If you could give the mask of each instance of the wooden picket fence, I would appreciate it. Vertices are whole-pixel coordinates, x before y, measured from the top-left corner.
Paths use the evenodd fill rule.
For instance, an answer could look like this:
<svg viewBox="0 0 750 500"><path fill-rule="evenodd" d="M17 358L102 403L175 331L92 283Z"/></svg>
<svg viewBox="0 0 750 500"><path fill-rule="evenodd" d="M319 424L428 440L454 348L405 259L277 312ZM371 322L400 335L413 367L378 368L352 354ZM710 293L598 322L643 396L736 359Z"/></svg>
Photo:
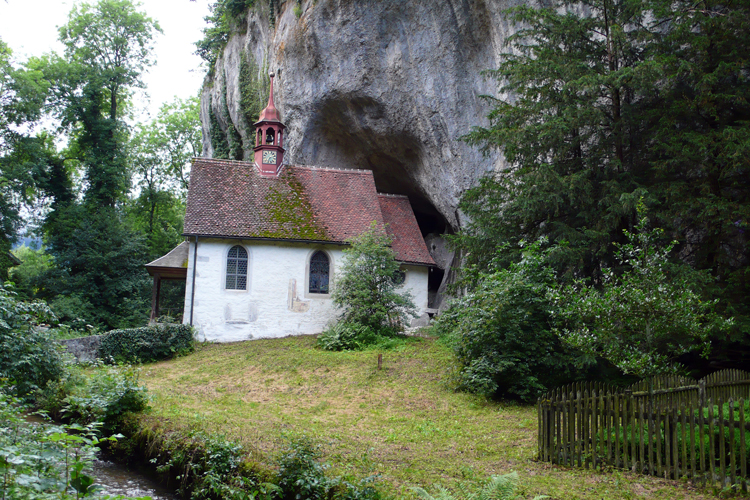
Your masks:
<svg viewBox="0 0 750 500"><path fill-rule="evenodd" d="M750 443L750 412L747 403L750 399L750 373L739 370L722 370L697 381L685 377L665 376L639 382L628 388L617 388L606 384L586 382L574 384L551 391L538 400L538 439L539 459L558 464L588 468L615 467L672 479L687 478L696 483L739 489L748 492L748 447Z"/></svg>

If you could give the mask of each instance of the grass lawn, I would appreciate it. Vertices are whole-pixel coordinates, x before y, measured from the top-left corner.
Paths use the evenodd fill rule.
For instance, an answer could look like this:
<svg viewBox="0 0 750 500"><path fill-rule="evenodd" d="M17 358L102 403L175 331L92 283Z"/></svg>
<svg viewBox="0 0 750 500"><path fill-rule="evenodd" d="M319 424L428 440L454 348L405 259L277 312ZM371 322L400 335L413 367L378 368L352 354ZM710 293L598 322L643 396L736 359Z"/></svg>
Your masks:
<svg viewBox="0 0 750 500"><path fill-rule="evenodd" d="M479 481L491 475L517 471L521 477L523 495L530 498L541 493L560 499L686 499L713 498L709 491L691 488L688 484L617 471L597 472L563 468L535 462L537 421L535 407L491 402L451 391L448 382L453 363L450 351L434 340L415 338L396 350L384 351L382 371L377 369L377 351L334 353L316 350L314 337L293 337L280 339L206 345L190 356L145 366L140 376L154 398L150 418L167 419L173 427L188 427L224 435L243 444L261 462L273 456L290 436L307 435L323 447L325 460L332 465L332 473L362 477L378 473L382 490L397 497L415 498L409 487L439 484L452 489L462 481Z"/></svg>

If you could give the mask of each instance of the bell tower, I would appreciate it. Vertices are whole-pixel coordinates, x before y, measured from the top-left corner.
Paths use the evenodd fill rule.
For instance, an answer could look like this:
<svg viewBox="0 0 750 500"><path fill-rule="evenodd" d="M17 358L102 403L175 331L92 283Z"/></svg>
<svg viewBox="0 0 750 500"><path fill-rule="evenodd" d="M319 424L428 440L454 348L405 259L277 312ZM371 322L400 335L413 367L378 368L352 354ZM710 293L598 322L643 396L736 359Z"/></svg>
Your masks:
<svg viewBox="0 0 750 500"><path fill-rule="evenodd" d="M274 73L270 73L270 89L268 105L260 114L258 122L254 124L255 128L256 144L254 148L254 162L261 175L266 176L276 176L281 168L283 157L285 151L283 147L283 137L285 126L280 120L280 114L274 104L273 95L273 87Z"/></svg>

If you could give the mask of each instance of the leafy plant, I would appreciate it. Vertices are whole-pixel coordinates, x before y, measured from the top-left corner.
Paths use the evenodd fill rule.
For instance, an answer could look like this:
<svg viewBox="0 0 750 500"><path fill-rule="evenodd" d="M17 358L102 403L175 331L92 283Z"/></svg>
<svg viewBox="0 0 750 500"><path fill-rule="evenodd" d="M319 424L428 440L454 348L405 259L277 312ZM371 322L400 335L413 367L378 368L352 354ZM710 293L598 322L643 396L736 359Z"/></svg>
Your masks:
<svg viewBox="0 0 750 500"><path fill-rule="evenodd" d="M84 426L78 425L55 426L44 424L33 424L26 421L21 414L23 409L18 400L0 392L0 498L57 498L65 500L91 497L100 489L92 476L87 473L100 443L114 441L116 437L98 438L97 425Z"/></svg>
<svg viewBox="0 0 750 500"><path fill-rule="evenodd" d="M583 279L564 287L553 297L560 308L559 314L567 323L555 330L566 343L591 355L602 356L624 372L634 374L643 378L676 370L675 357L693 350L700 350L704 356L708 354L710 333L727 331L733 322L719 317L713 310L718 301L703 301L693 289L693 284L682 275L669 273L669 256L676 242L663 247L658 244L662 229L649 230L644 208L640 204L639 214L640 218L634 233L623 230L627 243L616 246L616 259L628 269L619 277L612 269L604 268L602 283L598 287Z"/></svg>
<svg viewBox="0 0 750 500"><path fill-rule="evenodd" d="M350 247L346 249L344 261L334 283L333 296L333 303L343 310L341 321L349 324L366 326L378 335L390 336L401 331L408 318L415 315L416 309L409 291L397 292L399 264L390 246L391 240L384 232L373 223L369 230L350 240ZM360 330L364 334L369 334L368 330Z"/></svg>
<svg viewBox="0 0 750 500"><path fill-rule="evenodd" d="M290 441L278 460L279 471L278 476L278 485L282 489L284 500L297 500L301 499L318 500L327 498L329 491L335 483L329 480L325 474L327 466L318 462L321 456L320 449L307 438L297 438Z"/></svg>
<svg viewBox="0 0 750 500"><path fill-rule="evenodd" d="M105 432L114 432L118 430L123 420L128 413L136 413L145 410L148 406L148 398L145 387L139 385L138 374L137 370L132 367L102 367L90 373L87 377L79 378L80 383L75 385L67 396L61 402L61 415L77 423L88 424L98 423L102 425Z"/></svg>
<svg viewBox="0 0 750 500"><path fill-rule="evenodd" d="M354 350L361 349L378 341L378 335L368 326L340 321L328 328L318 336L317 345L322 349L331 351Z"/></svg>
<svg viewBox="0 0 750 500"><path fill-rule="evenodd" d="M441 486L436 487L436 493L434 496L430 494L424 489L420 487L411 488L417 495L425 500L455 500L459 499L468 500L516 500L522 498L517 493L519 479L516 471L505 475L493 476L486 482L478 488L474 488L463 486L458 496ZM541 500L547 498L547 496L536 496L534 500Z"/></svg>
<svg viewBox="0 0 750 500"><path fill-rule="evenodd" d="M450 337L460 365L457 380L459 389L487 396L504 395L531 401L550 387L574 379L589 360L578 352L565 348L552 330L555 321L554 306L548 298L548 292L556 286L555 274L546 263L546 254L541 251L541 241L526 246L521 261L490 272L475 271L471 275L471 291L453 302L437 320L435 328L438 333Z"/></svg>
<svg viewBox="0 0 750 500"><path fill-rule="evenodd" d="M99 349L99 357L119 362L148 362L171 358L175 356L193 352L194 348L194 340L192 326L184 324L158 324L154 326L119 330L112 330L103 337Z"/></svg>
<svg viewBox="0 0 750 500"><path fill-rule="evenodd" d="M48 383L59 380L65 373L59 345L53 342L48 334L38 328L42 324L54 320L55 316L46 304L40 301L27 302L19 301L12 288L0 285L0 377L9 380L13 385L12 392L18 396L29 398L34 391L44 388Z"/></svg>

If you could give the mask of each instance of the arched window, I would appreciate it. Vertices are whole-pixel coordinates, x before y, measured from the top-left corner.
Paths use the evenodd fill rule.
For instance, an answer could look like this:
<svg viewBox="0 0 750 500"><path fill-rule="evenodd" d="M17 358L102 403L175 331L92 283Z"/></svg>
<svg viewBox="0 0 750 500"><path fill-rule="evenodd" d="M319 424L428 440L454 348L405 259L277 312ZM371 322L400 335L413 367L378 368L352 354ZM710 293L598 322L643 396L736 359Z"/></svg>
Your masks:
<svg viewBox="0 0 750 500"><path fill-rule="evenodd" d="M247 251L241 246L235 244L229 251L227 258L226 283L226 289L231 290L247 290L248 256Z"/></svg>
<svg viewBox="0 0 750 500"><path fill-rule="evenodd" d="M316 251L312 256L310 260L309 285L309 293L329 294L329 280L330 266L328 257L323 251Z"/></svg>
<svg viewBox="0 0 750 500"><path fill-rule="evenodd" d="M259 129L257 133L256 146L262 145L262 131Z"/></svg>
<svg viewBox="0 0 750 500"><path fill-rule="evenodd" d="M275 139L274 135L274 131L272 128L268 128L266 132L266 144L271 145L273 145Z"/></svg>

